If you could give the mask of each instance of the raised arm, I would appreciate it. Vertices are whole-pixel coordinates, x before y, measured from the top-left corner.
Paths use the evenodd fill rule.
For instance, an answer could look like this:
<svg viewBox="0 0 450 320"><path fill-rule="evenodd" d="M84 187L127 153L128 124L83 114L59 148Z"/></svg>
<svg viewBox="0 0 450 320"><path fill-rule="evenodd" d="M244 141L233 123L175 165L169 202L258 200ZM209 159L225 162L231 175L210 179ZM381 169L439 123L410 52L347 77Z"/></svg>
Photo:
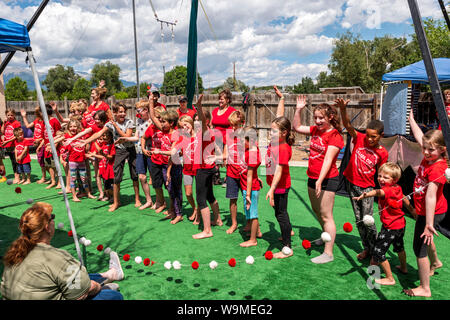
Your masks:
<svg viewBox="0 0 450 320"><path fill-rule="evenodd" d="M57 107L56 103L52 101L51 103L50 101L50 104L52 108L53 111L58 119L61 123L68 123L69 121L69 119L67 119L63 118L61 114L59 112L57 108Z"/></svg>
<svg viewBox="0 0 450 320"><path fill-rule="evenodd" d="M26 128L30 128L34 127L34 122L29 123L27 119L27 115L25 110L24 109L20 109L20 112L24 123L26 127Z"/></svg>
<svg viewBox="0 0 450 320"><path fill-rule="evenodd" d="M301 124L301 111L305 108L306 104L306 96L300 94L297 98L296 110L295 112L293 121L292 126L295 131L302 134L310 135L310 126L305 126Z"/></svg>
<svg viewBox="0 0 450 320"><path fill-rule="evenodd" d="M203 110L202 105L203 94L201 94L198 99L197 101L196 108L198 112L199 118L199 119L202 123L202 133L206 132L208 129L206 122L206 118Z"/></svg>
<svg viewBox="0 0 450 320"><path fill-rule="evenodd" d="M362 192L364 193L357 197L353 197L352 199L358 201L365 198L374 197L379 197L383 198L385 195L384 191L381 189L375 189L368 192Z"/></svg>
<svg viewBox="0 0 450 320"><path fill-rule="evenodd" d="M410 127L413 134L417 142L422 148L423 141L422 143L423 133L422 131L414 119L413 110L411 109L409 116Z"/></svg>
<svg viewBox="0 0 450 320"><path fill-rule="evenodd" d="M345 100L341 98L339 98L335 100L336 104L336 107L338 107L340 111L343 124L347 131L353 139L356 139L357 135L357 133L353 126L351 124L346 111L346 108L350 100Z"/></svg>
<svg viewBox="0 0 450 320"><path fill-rule="evenodd" d="M285 99L283 95L279 90L275 84L274 87L273 85L276 94L279 98L280 99L278 104L276 113L276 117L279 117L284 116L285 108Z"/></svg>
<svg viewBox="0 0 450 320"><path fill-rule="evenodd" d="M154 104L153 97L153 93L150 92L149 95L149 105L150 117L152 121L158 129L162 131L162 126L159 120L156 116L154 110Z"/></svg>

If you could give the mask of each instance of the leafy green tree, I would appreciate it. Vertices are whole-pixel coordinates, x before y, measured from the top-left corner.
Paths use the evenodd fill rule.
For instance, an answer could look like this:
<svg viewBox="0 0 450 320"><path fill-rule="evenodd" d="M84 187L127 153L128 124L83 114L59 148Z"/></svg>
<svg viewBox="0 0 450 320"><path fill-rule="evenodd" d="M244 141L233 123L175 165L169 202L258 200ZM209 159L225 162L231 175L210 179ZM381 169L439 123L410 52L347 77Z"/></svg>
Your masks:
<svg viewBox="0 0 450 320"><path fill-rule="evenodd" d="M306 76L301 79L301 82L293 87L293 93L300 94L319 93L321 92L318 89L317 85L315 85L312 79L312 78Z"/></svg>
<svg viewBox="0 0 450 320"><path fill-rule="evenodd" d="M79 78L75 83L72 92L71 97L72 95L72 99L79 99L83 98L89 100L91 93L92 85L91 87L91 82L83 78Z"/></svg>
<svg viewBox="0 0 450 320"><path fill-rule="evenodd" d="M23 80L19 77L14 77L7 82L5 88L5 96L6 100L11 101L23 101L28 100L29 96L28 88L27 85L26 81Z"/></svg>
<svg viewBox="0 0 450 320"><path fill-rule="evenodd" d="M123 90L123 85L119 78L121 69L118 65L112 64L109 60L104 63L95 64L91 72L91 81L94 86L98 86L100 80L105 80L105 87L108 89L107 96L109 96L121 91Z"/></svg>
<svg viewBox="0 0 450 320"><path fill-rule="evenodd" d="M123 91L127 93L128 97L129 97L133 98L137 96L137 87L135 84L134 86L126 87ZM147 96L147 92L148 88L146 87L151 87L151 84L150 84L146 82L142 82L141 84L140 82L140 97L143 98Z"/></svg>
<svg viewBox="0 0 450 320"><path fill-rule="evenodd" d="M117 100L119 100L128 99L129 97L128 93L125 91L121 91L114 94L114 95ZM135 95L136 97L136 94Z"/></svg>
<svg viewBox="0 0 450 320"><path fill-rule="evenodd" d="M71 92L73 88L75 83L80 77L79 75L75 74L73 67L69 66L66 67L58 64L54 68L50 68L46 77L42 84L46 86L48 91L55 93L58 99L63 97L63 93L67 92Z"/></svg>
<svg viewBox="0 0 450 320"><path fill-rule="evenodd" d="M187 79L187 68L184 66L176 66L170 71L165 73L163 85L161 88L161 92L167 95L186 95ZM198 79L198 83L199 93L203 92L203 82L201 77L199 74Z"/></svg>
<svg viewBox="0 0 450 320"><path fill-rule="evenodd" d="M423 19L424 28L432 57L435 58L446 57L450 57L450 32L447 26L445 21L443 19L435 20L431 18ZM422 60L422 56L416 34L411 34L413 39L411 45L413 51L412 60L417 61Z"/></svg>
<svg viewBox="0 0 450 320"><path fill-rule="evenodd" d="M316 76L317 83L317 87L318 89L322 88L326 88L337 87L338 85L336 79L332 76L334 75L329 74L325 71L322 72L321 71L317 77Z"/></svg>

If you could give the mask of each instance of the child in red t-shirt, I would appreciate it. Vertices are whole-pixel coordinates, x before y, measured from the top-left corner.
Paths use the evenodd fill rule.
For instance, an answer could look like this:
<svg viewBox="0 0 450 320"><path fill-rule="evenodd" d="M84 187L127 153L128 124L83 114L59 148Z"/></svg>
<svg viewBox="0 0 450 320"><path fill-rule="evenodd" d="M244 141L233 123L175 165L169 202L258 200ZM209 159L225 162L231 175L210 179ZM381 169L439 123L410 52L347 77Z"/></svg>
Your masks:
<svg viewBox="0 0 450 320"><path fill-rule="evenodd" d="M7 119L2 126L1 131L4 137L3 141L2 146L5 150L5 152L10 158L14 174L14 179L13 183L16 184L20 181L20 177L17 171L17 162L15 157L14 146L14 140L16 139L14 135L14 129L22 126L21 125L20 122L16 120L15 115L15 111L9 107L5 112Z"/></svg>
<svg viewBox="0 0 450 320"><path fill-rule="evenodd" d="M291 130L291 121L284 116L284 97L275 85L275 92L280 99L277 107L276 118L271 122L270 141L265 159L266 169L266 181L270 188L266 196L266 200L269 199L270 205L274 208L276 218L280 226L283 248L281 251L274 254L274 258L284 258L292 256L293 252L291 248L291 244L292 228L287 210L288 198L288 193L291 186L291 181L289 167L289 162L292 156L292 145L295 141L294 133Z"/></svg>
<svg viewBox="0 0 450 320"><path fill-rule="evenodd" d="M345 182L347 190L350 196L351 202L355 217L356 223L363 245L363 251L357 255L358 260L362 260L370 256L369 252L373 252L373 249L377 235L376 225L367 226L361 222L364 216L373 214L373 197L364 198L358 201L352 199L357 198L363 193L372 191L375 186L374 177L378 168L388 160L388 151L378 143L383 136L384 126L382 122L378 120L374 120L370 121L365 131L365 134L357 132L351 124L345 108L350 100L336 99L337 106L340 110L344 126L351 137L353 147L349 162L346 167L343 174L346 178Z"/></svg>
<svg viewBox="0 0 450 320"><path fill-rule="evenodd" d="M380 232L377 236L373 249L370 253L372 257L371 265L376 265L380 264L385 273L386 277L382 279L375 279L375 282L382 285L394 285L395 281L391 269L389 262L385 256L391 244L393 244L393 251L397 253L400 263L397 267L402 273L407 274L406 254L403 239L406 226L406 222L402 208L403 201L406 201L407 206L411 212L415 215L415 211L403 195L402 188L397 183L401 176L401 168L396 164L391 162L387 162L379 168L378 177L378 181L381 189L370 190L357 197L352 198L358 201L362 199L369 198L378 197L379 201L378 205L382 226Z"/></svg>
<svg viewBox="0 0 450 320"><path fill-rule="evenodd" d="M333 250L336 233L336 228L333 216L333 210L335 195L338 188L339 180L339 173L336 166L336 162L339 152L344 146L343 138L341 134L340 121L338 113L335 107L324 103L314 107L313 112L315 126L305 126L301 124L301 111L306 105L306 96L299 96L297 99L297 107L294 117L293 128L299 133L311 136L310 147L310 152L307 172L308 178L308 193L312 208L318 218L324 232L326 232L331 236L331 240L325 243L325 248L323 254L310 260L314 263L319 264L327 263L333 261Z"/></svg>
<svg viewBox="0 0 450 320"><path fill-rule="evenodd" d="M437 235L436 228L445 217L448 207L447 202L443 193L444 184L446 183L445 172L447 168L446 157L447 150L442 132L439 130L429 130L424 134L414 119L413 113L411 109L409 120L412 132L416 140L421 146L424 157L418 169L414 183L414 190L413 199L417 214L417 218L415 227L413 247L417 260L420 283L419 287L412 289L404 289L404 293L410 296L422 296L431 297L430 280L430 275L433 275L435 270L443 266L437 255L436 247L433 241L433 234Z"/></svg>
<svg viewBox="0 0 450 320"><path fill-rule="evenodd" d="M3 146L2 145L4 140L3 134L1 129L0 132L0 174L1 176L0 183L7 181L5 167L3 161L5 153ZM0 117L0 130L3 126L3 121Z"/></svg>
<svg viewBox="0 0 450 320"><path fill-rule="evenodd" d="M74 140L71 144L68 144L64 147L68 154L68 158L70 175L70 185L73 197L72 199L74 202L78 202L82 201L77 197L76 187L75 183L77 179L77 173L80 177L82 187L86 190L88 198L95 199L96 197L91 194L88 184L86 176L86 167L85 163L86 153L84 145L78 140ZM82 131L82 127L81 123L77 120L70 120L68 124L68 131L71 136L75 136L77 134Z"/></svg>
<svg viewBox="0 0 450 320"><path fill-rule="evenodd" d="M31 172L31 168L30 164L31 160L29 153L29 148L28 144L24 141L24 133L22 127L14 128L14 135L16 139L14 142L15 148L15 157L17 162L17 166L18 172L21 178L21 180L17 183L26 185L31 183L30 178Z"/></svg>

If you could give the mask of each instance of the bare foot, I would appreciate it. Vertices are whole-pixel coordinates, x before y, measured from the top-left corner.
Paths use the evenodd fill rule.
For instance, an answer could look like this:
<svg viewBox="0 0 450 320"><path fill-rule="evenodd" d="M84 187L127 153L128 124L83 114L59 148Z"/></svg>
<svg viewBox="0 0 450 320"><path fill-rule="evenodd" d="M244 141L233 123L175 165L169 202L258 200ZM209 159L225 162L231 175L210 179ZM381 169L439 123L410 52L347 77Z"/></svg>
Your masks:
<svg viewBox="0 0 450 320"><path fill-rule="evenodd" d="M26 180L21 180L16 184L23 184L25 181Z"/></svg>
<svg viewBox="0 0 450 320"><path fill-rule="evenodd" d="M171 219L171 224L175 224L183 220L182 216L176 216L172 221Z"/></svg>
<svg viewBox="0 0 450 320"><path fill-rule="evenodd" d="M431 297L431 292L430 290L426 290L419 286L419 287L412 289L404 289L403 292L407 295L413 297L420 296L427 297Z"/></svg>
<svg viewBox="0 0 450 320"><path fill-rule="evenodd" d="M58 185L54 188L57 189L61 189L61 186L58 182Z"/></svg>
<svg viewBox="0 0 450 320"><path fill-rule="evenodd" d="M20 182L20 180L13 180L13 184L19 184Z"/></svg>
<svg viewBox="0 0 450 320"><path fill-rule="evenodd" d="M139 208L139 210L143 210L153 206L153 202L152 201L148 201L150 202L146 202L143 206L142 204Z"/></svg>
<svg viewBox="0 0 450 320"><path fill-rule="evenodd" d="M54 183L53 181L51 184L46 187L46 189L50 189L56 185L55 181Z"/></svg>
<svg viewBox="0 0 450 320"><path fill-rule="evenodd" d="M37 184L41 184L46 182L44 178L42 178L36 181Z"/></svg>
<svg viewBox="0 0 450 320"><path fill-rule="evenodd" d="M155 210L156 208L156 203L154 203L150 208L151 210Z"/></svg>
<svg viewBox="0 0 450 320"><path fill-rule="evenodd" d="M177 216L175 214L171 213L169 215L168 211L166 211L167 213L165 217L162 219L173 219Z"/></svg>
<svg viewBox="0 0 450 320"><path fill-rule="evenodd" d="M430 267L430 276L433 276L435 272L435 270L441 268L443 265L444 264L440 261L433 263Z"/></svg>
<svg viewBox="0 0 450 320"><path fill-rule="evenodd" d="M287 258L293 255L293 251L292 249L289 255L286 255L281 251L274 254L273 253L273 258L280 259Z"/></svg>
<svg viewBox="0 0 450 320"><path fill-rule="evenodd" d="M161 213L166 207L165 203L164 205L162 205L156 208L155 213Z"/></svg>
<svg viewBox="0 0 450 320"><path fill-rule="evenodd" d="M402 269L400 265L397 265L396 268L403 274L407 274L408 272L407 268L405 266L405 269Z"/></svg>
<svg viewBox="0 0 450 320"><path fill-rule="evenodd" d="M195 208L192 214L188 219L191 221L195 220L197 216L197 211Z"/></svg>
<svg viewBox="0 0 450 320"><path fill-rule="evenodd" d="M200 224L200 220L198 216L197 216L195 220L193 221L193 225L199 225Z"/></svg>
<svg viewBox="0 0 450 320"><path fill-rule="evenodd" d="M191 236L195 239L201 239L208 238L213 236L213 233L212 232L206 233L208 232L203 232L199 233Z"/></svg>
<svg viewBox="0 0 450 320"><path fill-rule="evenodd" d="M369 257L369 251L367 250L365 250L363 251L357 255L357 259L360 261L361 261Z"/></svg>
<svg viewBox="0 0 450 320"><path fill-rule="evenodd" d="M392 279L384 278L380 278L382 279L375 279L375 282L381 285L395 285L396 282L395 281L392 277Z"/></svg>
<svg viewBox="0 0 450 320"><path fill-rule="evenodd" d="M88 198L92 199L96 199L98 197L91 195L93 194L88 193L87 197L88 195Z"/></svg>
<svg viewBox="0 0 450 320"><path fill-rule="evenodd" d="M237 229L237 225L233 225L227 230L226 231L227 234L231 234Z"/></svg>
<svg viewBox="0 0 450 320"><path fill-rule="evenodd" d="M45 184L49 184L53 182L50 180L46 181L42 182Z"/></svg>
<svg viewBox="0 0 450 320"><path fill-rule="evenodd" d="M31 181L28 180L22 184L27 185L31 183Z"/></svg>
<svg viewBox="0 0 450 320"><path fill-rule="evenodd" d="M74 197L71 199L75 202L81 202L81 200L79 198L75 197Z"/></svg>
<svg viewBox="0 0 450 320"><path fill-rule="evenodd" d="M220 217L216 220L216 221L211 223L212 226L222 226L223 224L223 222Z"/></svg>
<svg viewBox="0 0 450 320"><path fill-rule="evenodd" d="M142 204L140 201L136 201L135 204L135 208L137 208L143 205Z"/></svg>
<svg viewBox="0 0 450 320"><path fill-rule="evenodd" d="M110 207L108 211L111 212L115 211L120 205L121 204L117 204L113 203Z"/></svg>
<svg viewBox="0 0 450 320"><path fill-rule="evenodd" d="M249 240L247 241L246 241L240 244L241 247L248 247L255 246L257 245L257 241L253 241Z"/></svg>

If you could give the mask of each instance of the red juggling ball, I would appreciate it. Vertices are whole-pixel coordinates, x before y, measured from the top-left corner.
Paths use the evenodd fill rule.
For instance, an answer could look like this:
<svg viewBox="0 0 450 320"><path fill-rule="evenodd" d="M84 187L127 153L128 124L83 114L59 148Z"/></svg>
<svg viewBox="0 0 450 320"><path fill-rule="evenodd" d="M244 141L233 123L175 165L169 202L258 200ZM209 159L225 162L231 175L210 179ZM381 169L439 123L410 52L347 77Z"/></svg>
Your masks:
<svg viewBox="0 0 450 320"><path fill-rule="evenodd" d="M125 261L129 261L130 257L130 255L129 254L125 254L123 257L124 262Z"/></svg>
<svg viewBox="0 0 450 320"><path fill-rule="evenodd" d="M351 223L347 222L343 225L343 227L344 231L348 233L352 231L353 229L353 227Z"/></svg>
<svg viewBox="0 0 450 320"><path fill-rule="evenodd" d="M103 244L102 246L101 244L97 246L97 250L100 251L104 250L103 249Z"/></svg>
<svg viewBox="0 0 450 320"><path fill-rule="evenodd" d="M265 259L270 260L273 258L273 253L271 251L267 251L266 253L265 251L264 257L265 255Z"/></svg>
<svg viewBox="0 0 450 320"><path fill-rule="evenodd" d="M236 260L233 258L231 258L228 262L229 266L234 267L236 266Z"/></svg>
<svg viewBox="0 0 450 320"><path fill-rule="evenodd" d="M309 240L305 239L302 241L302 245L305 250L307 250L311 248L311 244Z"/></svg>
<svg viewBox="0 0 450 320"><path fill-rule="evenodd" d="M148 258L146 258L143 260L143 264L146 266L148 266L150 263L150 259Z"/></svg>
<svg viewBox="0 0 450 320"><path fill-rule="evenodd" d="M192 268L196 270L197 269L199 268L199 263L196 261L194 261L191 266L192 266Z"/></svg>

